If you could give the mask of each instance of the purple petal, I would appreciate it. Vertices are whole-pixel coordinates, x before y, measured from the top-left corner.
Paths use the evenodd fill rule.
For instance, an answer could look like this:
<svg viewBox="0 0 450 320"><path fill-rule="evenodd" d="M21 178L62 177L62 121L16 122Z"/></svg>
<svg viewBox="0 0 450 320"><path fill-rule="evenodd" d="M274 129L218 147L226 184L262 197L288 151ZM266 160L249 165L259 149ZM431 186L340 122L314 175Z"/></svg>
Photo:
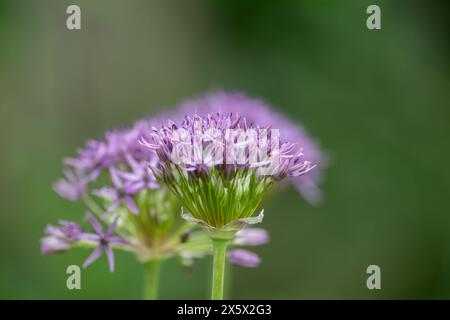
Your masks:
<svg viewBox="0 0 450 320"><path fill-rule="evenodd" d="M132 213L136 215L138 215L139 211L134 201L131 196L127 195L124 198L127 206Z"/></svg>
<svg viewBox="0 0 450 320"><path fill-rule="evenodd" d="M158 183L150 181L150 182L147 183L147 188L152 189L159 189L160 187L160 185Z"/></svg>
<svg viewBox="0 0 450 320"><path fill-rule="evenodd" d="M236 234L236 236L233 242L238 245L249 245L253 246L266 244L269 240L269 235L267 231L265 229L261 228L244 228Z"/></svg>
<svg viewBox="0 0 450 320"><path fill-rule="evenodd" d="M144 183L139 182L134 184L128 183L125 187L125 193L130 194L128 195L133 195L139 192L145 186Z"/></svg>
<svg viewBox="0 0 450 320"><path fill-rule="evenodd" d="M73 171L66 168L64 171L64 175L67 177L68 181L73 182L77 182L78 180L77 176L73 173Z"/></svg>
<svg viewBox="0 0 450 320"><path fill-rule="evenodd" d="M120 217L120 215L118 215L113 221L109 227L107 233L107 237L111 236L115 231L116 230L118 221Z"/></svg>
<svg viewBox="0 0 450 320"><path fill-rule="evenodd" d="M96 247L89 257L85 260L83 264L83 268L85 268L94 262L94 261L98 259L102 252L103 251L103 247L100 245L97 247Z"/></svg>
<svg viewBox="0 0 450 320"><path fill-rule="evenodd" d="M110 213L114 211L120 204L120 198L116 198L112 204L111 204L107 210L107 213Z"/></svg>
<svg viewBox="0 0 450 320"><path fill-rule="evenodd" d="M323 193L317 185L315 181L314 181L308 176L299 176L292 179L295 186L300 193L304 196L307 201L316 206L320 205L323 201Z"/></svg>
<svg viewBox="0 0 450 320"><path fill-rule="evenodd" d="M95 181L97 179L101 172L101 168L96 168L89 174L88 179L90 181Z"/></svg>
<svg viewBox="0 0 450 320"><path fill-rule="evenodd" d="M128 181L135 182L135 181L139 181L141 179L141 175L134 173L130 172L126 172L120 171L117 173L124 179Z"/></svg>
<svg viewBox="0 0 450 320"><path fill-rule="evenodd" d="M97 234L102 235L103 235L103 228L101 224L94 216L94 215L89 212L86 213L86 218L89 222Z"/></svg>
<svg viewBox="0 0 450 320"><path fill-rule="evenodd" d="M80 240L84 240L98 242L100 241L102 237L100 235L96 234L88 233L83 233L79 238Z"/></svg>
<svg viewBox="0 0 450 320"><path fill-rule="evenodd" d="M123 186L123 184L119 176L118 175L117 169L116 169L113 167L110 168L110 173L111 179L113 183L116 188L122 188Z"/></svg>
<svg viewBox="0 0 450 320"><path fill-rule="evenodd" d="M70 248L70 244L66 241L58 237L52 236L48 236L41 239L41 254L46 255L59 252L63 252L69 249Z"/></svg>
<svg viewBox="0 0 450 320"><path fill-rule="evenodd" d="M64 237L64 233L61 227L57 227L52 225L47 225L44 230L44 233L50 235L60 237Z"/></svg>
<svg viewBox="0 0 450 320"><path fill-rule="evenodd" d="M53 184L53 188L56 193L60 196L71 201L75 201L80 199L84 195L86 191L86 181L83 179L78 180L73 173L71 173L73 176L67 180L63 179L58 180ZM68 174L66 172L66 177Z"/></svg>
<svg viewBox="0 0 450 320"><path fill-rule="evenodd" d="M135 193L145 188L145 182L141 180L142 181L139 181L133 184L132 189L132 190L136 190L137 191L131 193Z"/></svg>
<svg viewBox="0 0 450 320"><path fill-rule="evenodd" d="M106 248L105 249L108 261L110 272L114 272L115 263L114 262L114 254L112 248L110 246L106 246Z"/></svg>
<svg viewBox="0 0 450 320"><path fill-rule="evenodd" d="M108 241L109 243L121 245L122 244L126 244L130 243L126 240L120 237L113 236L109 236L111 237L108 237Z"/></svg>
<svg viewBox="0 0 450 320"><path fill-rule="evenodd" d="M140 165L130 154L126 154L126 159L128 163L132 169L135 173L138 173L142 171L142 167Z"/></svg>
<svg viewBox="0 0 450 320"><path fill-rule="evenodd" d="M245 267L257 267L261 261L260 257L256 254L250 251L242 249L233 249L235 250L231 250L228 254L228 260L233 264Z"/></svg>
<svg viewBox="0 0 450 320"><path fill-rule="evenodd" d="M118 191L112 188L104 187L103 188L94 190L93 189L92 194L97 196L105 198L111 200L116 199L118 196Z"/></svg>

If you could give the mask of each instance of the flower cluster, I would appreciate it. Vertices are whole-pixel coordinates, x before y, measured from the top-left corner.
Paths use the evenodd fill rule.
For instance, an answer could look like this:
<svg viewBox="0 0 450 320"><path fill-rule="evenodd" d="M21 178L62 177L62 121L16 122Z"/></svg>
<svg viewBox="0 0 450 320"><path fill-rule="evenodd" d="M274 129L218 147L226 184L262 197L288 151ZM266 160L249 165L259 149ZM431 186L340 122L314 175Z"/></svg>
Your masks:
<svg viewBox="0 0 450 320"><path fill-rule="evenodd" d="M89 248L93 250L82 266L87 267L105 253L111 273L115 270L114 249L132 252L146 267L148 279L157 279L155 266L166 259L177 256L186 267L192 265L194 259L214 254L213 298L221 299L223 291L224 261L248 267L257 267L261 259L254 253L243 247L262 245L270 241L266 230L249 226L262 221L264 209L255 216L264 196L275 184L290 176L306 199L316 203L320 197L318 183L320 170L312 170L316 165L324 162L324 155L302 128L290 122L263 103L240 94L215 93L199 99L182 103L174 113L139 121L129 128L106 132L102 139L90 140L78 151L76 156L64 159L64 177L54 184L54 190L63 198L84 203L88 211L85 217L91 228L85 229L78 223L62 220L58 226L47 225L41 243L42 254L48 254L67 251L72 248ZM156 290L153 286L145 289L147 298L154 298Z"/></svg>
<svg viewBox="0 0 450 320"><path fill-rule="evenodd" d="M152 161L154 157L151 152L142 147L137 143L138 139L147 135L151 126L151 120L143 120L135 123L132 128L115 131L107 131L104 140L88 140L85 146L79 149L77 157L73 157L64 159L66 179L61 179L55 183L54 188L59 195L69 200L74 201L81 199L86 193L88 184L97 180L101 174L105 169L118 168L127 168L130 172L121 172L115 176L120 176L124 180L124 184L117 178L114 179L114 189L118 190L123 189L125 185L129 186L133 185L132 193L136 193L148 185L157 189L152 173L145 170L147 161Z"/></svg>
<svg viewBox="0 0 450 320"><path fill-rule="evenodd" d="M319 204L322 200L322 193L319 187L322 177L324 168L328 166L328 161L326 153L322 151L317 142L309 135L304 127L297 123L293 122L283 115L277 112L265 102L259 99L249 97L242 93L218 91L209 94L203 97L191 99L181 103L177 108L177 114L195 114L201 116L217 113L232 114L238 114L246 118L248 122L264 127L279 128L283 138L287 141L295 142L295 152L301 151L305 159L318 166L308 174L300 177L294 177L289 180L305 198L309 202L313 204Z"/></svg>
<svg viewBox="0 0 450 320"><path fill-rule="evenodd" d="M95 249L82 266L86 267L96 260L102 253L106 254L110 269L114 271L114 259L113 248L133 252L142 263L154 259L164 259L174 256L180 257L182 262L190 265L193 260L186 257L202 257L212 252L209 240L195 232L196 226L186 222L180 218L181 207L178 200L168 191L166 186L158 184L153 173L147 165L155 166L158 161L156 155L138 142L142 138L151 138L151 128L160 120L150 119L136 122L131 128L106 132L104 139L88 141L84 148L79 149L76 157L65 159L64 178L54 183L54 190L61 196L71 201L82 201L90 212L85 215L94 233L86 232L78 223L67 221L60 221L60 226L47 226L44 231L46 235L41 242L42 254L48 254L65 251L74 247ZM250 266L245 260L235 260L235 265ZM234 247L246 246L246 242L238 241ZM259 241L261 245L267 241ZM262 240L268 237L262 236Z"/></svg>
<svg viewBox="0 0 450 320"><path fill-rule="evenodd" d="M262 213L257 217L252 217L264 195L274 183L288 176L300 176L310 171L314 166L310 161L304 160L302 151L295 151L295 144L279 140L279 134L268 127L260 127L255 124L249 124L246 118L239 115L217 113L204 116L186 116L180 124L171 121L168 125L153 129L151 140L141 139L143 145L157 154L159 161L154 165L150 166L158 181L167 185L189 211L182 216L189 221L202 225L210 230L227 231L240 230L244 225L260 222L262 218Z"/></svg>

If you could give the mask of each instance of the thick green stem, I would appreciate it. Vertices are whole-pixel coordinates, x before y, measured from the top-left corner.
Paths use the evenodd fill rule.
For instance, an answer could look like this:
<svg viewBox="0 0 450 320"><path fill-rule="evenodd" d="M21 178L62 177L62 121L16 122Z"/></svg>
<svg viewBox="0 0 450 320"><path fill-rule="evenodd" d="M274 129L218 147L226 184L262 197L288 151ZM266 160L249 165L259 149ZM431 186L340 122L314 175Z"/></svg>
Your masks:
<svg viewBox="0 0 450 320"><path fill-rule="evenodd" d="M144 279L145 283L144 286L144 300L156 300L158 297L159 282L161 265L162 262L159 260L149 260L145 265L145 275Z"/></svg>
<svg viewBox="0 0 450 320"><path fill-rule="evenodd" d="M212 300L223 300L224 284L225 269L226 259L227 247L229 240L223 239L212 239L213 245L213 271L212 294Z"/></svg>

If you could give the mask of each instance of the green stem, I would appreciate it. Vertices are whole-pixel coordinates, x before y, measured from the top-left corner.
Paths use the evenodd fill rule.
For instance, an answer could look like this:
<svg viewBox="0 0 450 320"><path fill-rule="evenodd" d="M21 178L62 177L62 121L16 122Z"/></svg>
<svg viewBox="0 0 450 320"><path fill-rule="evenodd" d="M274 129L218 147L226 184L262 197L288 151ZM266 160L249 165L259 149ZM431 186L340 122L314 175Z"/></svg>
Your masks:
<svg viewBox="0 0 450 320"><path fill-rule="evenodd" d="M160 276L161 265L162 261L158 260L149 260L145 265L145 273L144 282L145 280L144 289L144 300L156 300L158 297L159 280Z"/></svg>
<svg viewBox="0 0 450 320"><path fill-rule="evenodd" d="M84 203L88 208L90 210L96 215L99 217L101 217L104 212L100 207L95 201L95 200L91 198L88 194L86 194L82 196L82 200Z"/></svg>
<svg viewBox="0 0 450 320"><path fill-rule="evenodd" d="M223 300L224 284L225 268L227 247L229 240L223 239L212 239L213 245L213 271L212 294L212 300Z"/></svg>

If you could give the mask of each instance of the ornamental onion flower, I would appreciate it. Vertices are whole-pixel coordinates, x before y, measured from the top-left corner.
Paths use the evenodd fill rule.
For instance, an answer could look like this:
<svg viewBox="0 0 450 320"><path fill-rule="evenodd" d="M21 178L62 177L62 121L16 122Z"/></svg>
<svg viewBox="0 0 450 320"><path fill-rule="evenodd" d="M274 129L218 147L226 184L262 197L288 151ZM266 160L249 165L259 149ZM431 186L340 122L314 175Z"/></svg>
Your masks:
<svg viewBox="0 0 450 320"><path fill-rule="evenodd" d="M43 254L64 252L72 248L85 248L93 250L83 263L83 267L87 267L105 253L111 273L115 270L114 250L123 250L133 253L139 261L145 265L145 297L151 299L156 298L160 266L163 261L177 256L184 265L192 265L193 259L212 254L212 246L210 240L197 230L197 226L180 219L181 207L179 201L169 192L166 185L158 183L152 171L148 169L149 164L156 166L159 159L138 141L143 137L150 138L151 127L161 120L150 119L137 121L131 128L106 132L103 139L89 140L84 147L79 149L76 156L64 160L64 178L54 184L54 190L62 197L72 201L82 201L89 211L85 216L90 225L85 229L78 223L67 221L61 221L59 226L48 225L44 231L45 235L41 242L41 250ZM232 243L233 247L239 248L246 245L243 241L239 243Z"/></svg>
<svg viewBox="0 0 450 320"><path fill-rule="evenodd" d="M304 127L299 124L294 122L275 110L268 104L260 99L253 98L239 92L233 92L217 91L198 98L190 99L179 104L177 114L196 114L202 116L209 114L219 113L228 114L238 114L246 118L248 123L254 123L262 126L282 129L282 136L286 141L295 142L295 151L301 150L305 159L317 165L317 167L308 174L300 177L294 177L289 180L309 203L317 205L322 201L323 195L319 187L324 170L328 164L327 154L322 150L319 145L308 133Z"/></svg>
<svg viewBox="0 0 450 320"><path fill-rule="evenodd" d="M227 246L237 232L247 225L262 222L263 211L257 216L253 216L267 191L276 183L289 176L298 177L308 173L314 166L311 162L304 159L301 149L291 142L280 140L279 130L261 126L256 123L249 123L246 118L236 114L227 114L217 113L204 116L194 115L187 115L181 123L169 121L167 125L152 129L151 139L142 138L141 143L158 156L159 161L150 167L158 181L166 185L189 212L183 214L183 218L204 228L212 239L214 252L213 299L221 299L223 295L224 269Z"/></svg>

